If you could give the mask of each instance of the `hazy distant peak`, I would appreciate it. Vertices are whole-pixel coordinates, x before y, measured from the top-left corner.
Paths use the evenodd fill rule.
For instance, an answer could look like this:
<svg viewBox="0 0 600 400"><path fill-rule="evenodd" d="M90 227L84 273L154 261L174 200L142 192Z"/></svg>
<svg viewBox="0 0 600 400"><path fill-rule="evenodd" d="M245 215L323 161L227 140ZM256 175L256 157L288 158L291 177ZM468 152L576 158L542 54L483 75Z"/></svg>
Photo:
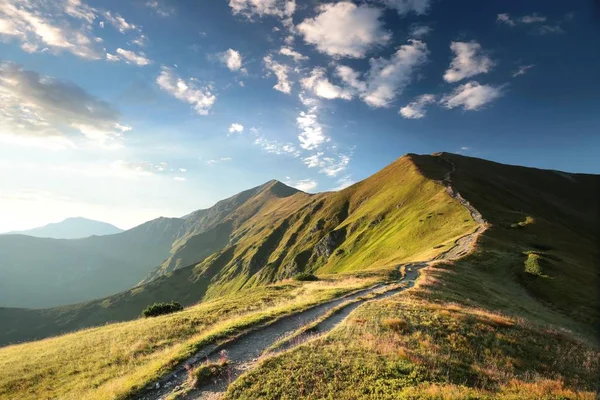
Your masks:
<svg viewBox="0 0 600 400"><path fill-rule="evenodd" d="M60 239L74 239L83 238L96 235L101 236L114 234L122 232L123 230L111 224L82 217L70 217L60 222L52 223L39 227L27 230L10 232L7 234L20 234L37 237Z"/></svg>

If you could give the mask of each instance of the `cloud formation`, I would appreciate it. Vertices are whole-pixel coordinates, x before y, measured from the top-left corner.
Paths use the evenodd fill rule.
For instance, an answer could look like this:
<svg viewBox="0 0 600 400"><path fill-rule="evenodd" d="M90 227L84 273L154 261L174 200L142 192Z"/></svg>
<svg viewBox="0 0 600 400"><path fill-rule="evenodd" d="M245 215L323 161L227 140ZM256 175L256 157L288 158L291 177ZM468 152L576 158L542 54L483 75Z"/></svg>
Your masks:
<svg viewBox="0 0 600 400"><path fill-rule="evenodd" d="M228 49L228 50L224 52L219 54L219 59L222 63L226 65L229 70L234 71L240 70L242 66L242 58L241 54L237 51L232 49Z"/></svg>
<svg viewBox="0 0 600 400"><path fill-rule="evenodd" d="M305 56L298 52L294 50L290 47L286 47L284 46L279 50L279 54L285 55L293 58L295 62L299 62L305 60L306 60L310 57Z"/></svg>
<svg viewBox="0 0 600 400"><path fill-rule="evenodd" d="M175 9L164 4L164 2L160 2L157 0L150 0L145 3L146 6L150 8L158 15L162 17L167 17L172 15L175 13Z"/></svg>
<svg viewBox="0 0 600 400"><path fill-rule="evenodd" d="M126 62L126 63L130 63L135 64L139 66L145 66L150 64L151 60L148 59L143 52L137 53L129 50L125 50L121 48L117 48L116 53L118 54L114 55L109 53L105 54L108 61L115 61L122 60Z"/></svg>
<svg viewBox="0 0 600 400"><path fill-rule="evenodd" d="M487 73L492 69L495 64L487 55L482 52L481 45L474 41L469 42L451 42L450 47L455 56L451 63L449 68L444 75L444 80L451 83L483 73Z"/></svg>
<svg viewBox="0 0 600 400"><path fill-rule="evenodd" d="M289 179L284 182L287 185L295 188L302 191L307 192L313 191L318 185L317 181L313 179L306 179L295 181L289 180Z"/></svg>
<svg viewBox="0 0 600 400"><path fill-rule="evenodd" d="M337 3L322 4L317 9L319 13L316 17L306 19L297 26L297 30L303 37L306 43L316 46L317 50L325 54L336 57L362 58L374 47L386 44L391 39L391 33L383 29L383 24L380 20L382 13L381 9L364 5L359 6L347 1L342 1Z"/></svg>
<svg viewBox="0 0 600 400"><path fill-rule="evenodd" d="M244 126L238 123L232 123L229 128L228 130L229 134L240 133L242 133L244 130Z"/></svg>
<svg viewBox="0 0 600 400"><path fill-rule="evenodd" d="M186 81L175 74L175 72L170 68L163 66L160 74L155 81L161 89L178 99L192 105L197 114L202 115L207 115L216 100L216 96L211 93L211 88L207 86L199 87L195 78Z"/></svg>
<svg viewBox="0 0 600 400"><path fill-rule="evenodd" d="M51 2L36 2L29 0L16 1L0 1L0 38L7 41L12 39L20 41L24 50L28 52L34 52L46 49L55 52L67 51L77 56L88 59L103 59L103 52L98 45L99 40L92 35L92 23L97 17L97 11L78 0L59 0Z"/></svg>
<svg viewBox="0 0 600 400"><path fill-rule="evenodd" d="M423 118L426 114L426 106L435 103L436 100L434 95L430 94L425 94L418 97L407 105L401 108L399 112L404 118L411 119L418 119Z"/></svg>
<svg viewBox="0 0 600 400"><path fill-rule="evenodd" d="M292 16L296 8L295 0L230 0L229 5L235 15L242 15L250 19L255 18L253 17L273 16L281 18L288 18Z"/></svg>
<svg viewBox="0 0 600 400"><path fill-rule="evenodd" d="M291 92L292 83L289 78L290 67L284 64L274 61L271 55L266 55L263 60L267 69L267 75L268 77L271 73L275 75L277 79L277 84L273 86L274 89L287 94L290 94Z"/></svg>
<svg viewBox="0 0 600 400"><path fill-rule="evenodd" d="M345 89L330 82L326 76L326 70L320 67L316 67L311 72L309 76L304 78L300 81L303 88L312 91L313 94L319 97L327 99L332 99L341 98L347 100L352 99L352 91Z"/></svg>
<svg viewBox="0 0 600 400"><path fill-rule="evenodd" d="M343 154L327 155L323 152L318 152L303 159L304 163L310 168L319 168L319 172L331 177L335 177L345 170L349 164L351 158L350 154Z"/></svg>
<svg viewBox="0 0 600 400"><path fill-rule="evenodd" d="M525 65L519 66L517 70L513 72L512 76L513 78L518 76L526 74L528 70L534 67L536 65L530 64L532 65Z"/></svg>
<svg viewBox="0 0 600 400"><path fill-rule="evenodd" d="M502 95L502 87L496 87L488 85L482 85L475 81L471 81L456 88L451 94L444 96L440 102L445 108L450 109L460 107L464 110L471 111L480 109L485 105L498 98Z"/></svg>
<svg viewBox="0 0 600 400"><path fill-rule="evenodd" d="M54 143L62 143L62 147L72 145L69 134L78 133L100 144L107 146L116 146L120 137L132 128L120 123L120 113L108 103L89 94L82 88L72 83L61 81L26 70L16 64L8 62L0 62L0 135L29 140L33 139L50 140Z"/></svg>

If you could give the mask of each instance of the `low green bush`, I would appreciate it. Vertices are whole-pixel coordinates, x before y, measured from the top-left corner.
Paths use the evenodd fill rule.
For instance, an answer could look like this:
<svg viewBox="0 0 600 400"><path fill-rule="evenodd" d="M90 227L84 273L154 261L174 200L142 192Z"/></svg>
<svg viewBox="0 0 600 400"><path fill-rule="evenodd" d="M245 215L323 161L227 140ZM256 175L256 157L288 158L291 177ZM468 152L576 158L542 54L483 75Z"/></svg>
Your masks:
<svg viewBox="0 0 600 400"><path fill-rule="evenodd" d="M167 303L161 302L152 304L142 311L142 316L147 317L153 317L172 313L177 312L183 310L183 306L178 302L172 301L171 303Z"/></svg>
<svg viewBox="0 0 600 400"><path fill-rule="evenodd" d="M308 273L302 272L304 273L300 273L294 276L293 279L297 281L318 281L319 279L315 275Z"/></svg>

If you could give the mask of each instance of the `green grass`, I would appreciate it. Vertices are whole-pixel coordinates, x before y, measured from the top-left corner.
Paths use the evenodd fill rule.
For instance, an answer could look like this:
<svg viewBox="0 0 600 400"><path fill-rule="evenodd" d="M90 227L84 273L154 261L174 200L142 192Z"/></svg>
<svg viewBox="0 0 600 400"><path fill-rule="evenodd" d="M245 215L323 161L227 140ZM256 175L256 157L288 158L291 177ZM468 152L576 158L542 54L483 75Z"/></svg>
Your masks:
<svg viewBox="0 0 600 400"><path fill-rule="evenodd" d="M341 325L327 336L263 361L257 368L239 378L228 390L226 399L326 398L358 399L595 399L600 391L600 354L597 336L598 275L595 269L597 253L589 200L593 195L597 178L577 176L578 185L553 172L513 167L446 154L458 166L453 181L463 196L481 212L492 226L479 239L476 251L455 263L439 263L425 270L416 287L400 295L361 306ZM439 157L414 156L420 171L430 179L441 180L449 166ZM525 221L516 229L510 227L515 220Z"/></svg>
<svg viewBox="0 0 600 400"><path fill-rule="evenodd" d="M0 399L32 399L49 398L72 399L123 399L189 357L205 345L234 336L253 326L265 323L387 278L385 274L374 274L367 278L346 277L338 279L326 278L316 282L288 282L244 291L213 301L206 302L174 314L102 326L35 342L0 348Z"/></svg>

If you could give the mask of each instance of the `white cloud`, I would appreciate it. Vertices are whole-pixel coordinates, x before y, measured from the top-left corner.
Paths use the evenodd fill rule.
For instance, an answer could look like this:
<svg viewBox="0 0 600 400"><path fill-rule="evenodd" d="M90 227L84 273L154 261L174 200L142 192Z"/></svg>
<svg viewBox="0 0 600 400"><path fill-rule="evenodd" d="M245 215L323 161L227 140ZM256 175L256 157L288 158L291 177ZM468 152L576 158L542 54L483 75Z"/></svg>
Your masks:
<svg viewBox="0 0 600 400"><path fill-rule="evenodd" d="M390 32L383 29L381 20L382 9L362 5L358 6L348 1L342 1L337 3L323 4L318 7L319 14L314 18L305 20L297 26L297 30L303 35L305 42L316 46L318 51L336 57L342 57L363 58L368 51L374 47L386 44L391 38Z"/></svg>
<svg viewBox="0 0 600 400"><path fill-rule="evenodd" d="M264 56L264 62L268 72L267 77L272 73L276 76L277 80L277 84L273 86L274 89L287 94L291 93L292 82L289 80L288 75L290 71L290 67L284 64L279 63L273 60L271 55Z"/></svg>
<svg viewBox="0 0 600 400"><path fill-rule="evenodd" d="M463 79L468 78L481 73L488 73L495 64L487 55L482 54L481 45L474 41L469 42L452 42L450 47L455 56L451 63L449 68L444 75L445 82L457 82Z"/></svg>
<svg viewBox="0 0 600 400"><path fill-rule="evenodd" d="M129 50L125 50L121 48L117 48L116 52L120 59L124 60L128 63L132 63L141 66L145 66L150 64L152 62L142 53L136 53ZM114 60L109 59L109 54L106 58L113 62Z"/></svg>
<svg viewBox="0 0 600 400"><path fill-rule="evenodd" d="M26 70L14 63L0 62L0 136L12 137L13 141L28 142L37 140L48 141L56 145L73 146L67 134L77 132L105 146L115 146L121 136L132 128L119 123L120 115L111 105L89 94L73 83L61 81Z"/></svg>
<svg viewBox="0 0 600 400"><path fill-rule="evenodd" d="M211 166L219 163L231 161L233 159L230 157L220 157L222 158L215 159L211 159L205 162L209 165L211 165Z"/></svg>
<svg viewBox="0 0 600 400"><path fill-rule="evenodd" d="M426 14L430 7L432 0L378 0L388 7L395 9L399 15L405 15L409 13L413 12L418 15Z"/></svg>
<svg viewBox="0 0 600 400"><path fill-rule="evenodd" d="M145 47L147 44L147 37L143 34L142 34L136 39L132 40L132 42L131 43L136 45L140 47Z"/></svg>
<svg viewBox="0 0 600 400"><path fill-rule="evenodd" d="M426 94L419 96L409 104L401 108L399 112L404 118L411 119L419 119L424 117L426 113L425 109L427 105L433 104L435 101L435 96L431 94Z"/></svg>
<svg viewBox="0 0 600 400"><path fill-rule="evenodd" d="M344 86L339 86L329 81L323 68L314 68L309 76L301 80L302 86L317 96L322 98L331 99L340 98L348 100L352 99L354 95L359 95L361 99L371 107L388 107L395 98L411 82L417 68L426 62L428 53L427 46L422 41L411 39L407 44L400 46L390 58L370 58L370 68L363 79L360 73L347 66L338 66L335 72L336 76L343 82Z"/></svg>
<svg viewBox="0 0 600 400"><path fill-rule="evenodd" d="M326 72L324 68L316 67L311 72L310 76L302 79L301 82L302 87L313 92L316 96L327 99L332 99L341 98L347 100L352 99L352 92L331 83L326 76Z"/></svg>
<svg viewBox="0 0 600 400"><path fill-rule="evenodd" d="M296 158L300 156L300 151L293 144L289 143L285 143L275 140L268 140L265 136L261 135L258 129L253 127L249 129L255 136L254 144L260 147L260 148L268 153L279 155L289 155Z"/></svg>
<svg viewBox="0 0 600 400"><path fill-rule="evenodd" d="M518 67L518 68L512 75L513 78L518 76L523 75L530 69L534 67L534 65L532 64L530 65L523 65Z"/></svg>
<svg viewBox="0 0 600 400"><path fill-rule="evenodd" d="M351 175L347 175L337 180L337 182L338 186L335 187L330 190L337 191L342 190L354 184L355 182L351 177Z"/></svg>
<svg viewBox="0 0 600 400"><path fill-rule="evenodd" d="M118 176L131 178L138 177L147 177L155 175L155 174L164 172L167 166L167 163L163 162L156 164L144 161L138 162L130 162L121 160L117 160L110 165L110 167Z"/></svg>
<svg viewBox="0 0 600 400"><path fill-rule="evenodd" d="M501 13L497 15L496 21L501 24L505 24L509 26L515 26L516 24L514 20L506 13Z"/></svg>
<svg viewBox="0 0 600 400"><path fill-rule="evenodd" d="M360 73L359 73L351 68L346 66L338 66L336 69L336 74L345 84L359 92L365 92L367 89L367 84L360 79Z"/></svg>
<svg viewBox="0 0 600 400"><path fill-rule="evenodd" d="M412 38L420 39L426 36L430 33L431 33L433 29L430 26L422 25L415 24L411 26L409 34Z"/></svg>
<svg viewBox="0 0 600 400"><path fill-rule="evenodd" d="M238 133L242 133L244 129L243 125L236 123L232 123L229 128L228 130L229 134Z"/></svg>
<svg viewBox="0 0 600 400"><path fill-rule="evenodd" d="M187 81L177 76L172 69L163 66L161 72L156 81L160 88L178 99L191 104L198 115L207 115L216 100L216 96L212 94L209 87L196 87L197 80L193 78Z"/></svg>
<svg viewBox="0 0 600 400"><path fill-rule="evenodd" d="M411 80L415 69L426 62L428 53L427 46L422 42L418 40L409 40L409 44L402 45L390 59L380 58L372 58L370 61L370 68L367 78L367 89L361 96L366 103L373 107L387 107Z"/></svg>
<svg viewBox="0 0 600 400"><path fill-rule="evenodd" d="M296 181L286 180L284 183L287 185L295 188L302 191L307 192L314 190L318 185L317 181L313 179L305 179Z"/></svg>
<svg viewBox="0 0 600 400"><path fill-rule="evenodd" d="M301 95L301 99L304 105L310 104L310 105L307 111L301 111L299 115L296 119L297 126L300 131L298 138L301 148L307 150L312 150L316 149L324 143L329 141L329 137L325 135L322 125L318 122L318 102L314 99L304 99Z"/></svg>
<svg viewBox="0 0 600 400"><path fill-rule="evenodd" d="M131 30L138 30L139 28L135 25L126 21L122 16L118 14L114 14L109 11L104 11L103 15L107 22L114 26L119 32L124 33Z"/></svg>
<svg viewBox="0 0 600 400"><path fill-rule="evenodd" d="M232 49L228 49L228 50L224 52L219 54L219 60L226 65L229 70L234 71L240 70L242 66L242 58L241 54L237 51Z"/></svg>
<svg viewBox="0 0 600 400"><path fill-rule="evenodd" d="M330 177L335 177L345 170L349 164L351 157L349 154L337 154L334 156L325 155L324 152L317 152L303 159L304 163L310 168L319 168L319 172L325 174Z"/></svg>
<svg viewBox="0 0 600 400"><path fill-rule="evenodd" d="M167 17L173 15L175 11L174 8L166 6L163 2L160 2L156 0L150 0L145 3L146 6L152 9L158 15L162 17Z"/></svg>
<svg viewBox="0 0 600 400"><path fill-rule="evenodd" d="M179 176L175 176L173 179L177 181L186 181L186 178L184 177Z"/></svg>
<svg viewBox="0 0 600 400"><path fill-rule="evenodd" d="M520 18L520 22L526 24L539 23L544 22L548 19L544 16L540 15L536 13L532 13L534 14L524 16Z"/></svg>
<svg viewBox="0 0 600 400"><path fill-rule="evenodd" d="M305 56L289 47L283 47L279 50L279 54L285 55L293 58L295 62L299 62L305 60L306 60L310 57Z"/></svg>
<svg viewBox="0 0 600 400"><path fill-rule="evenodd" d="M564 31L559 23L556 24L552 25L547 24L539 26L535 32L536 32L541 35L554 34L560 34L564 33Z"/></svg>
<svg viewBox="0 0 600 400"><path fill-rule="evenodd" d="M275 16L281 18L288 18L292 16L296 8L295 0L230 0L229 4L234 14L241 14L251 19L256 16L260 17L267 16Z"/></svg>
<svg viewBox="0 0 600 400"><path fill-rule="evenodd" d="M187 169L183 168L179 168L179 171L183 173L187 172Z"/></svg>
<svg viewBox="0 0 600 400"><path fill-rule="evenodd" d="M452 109L457 107L461 107L465 110L477 110L494 100L498 98L502 95L502 87L495 87L488 85L482 85L475 81L471 81L456 88L451 94L444 96L440 102L445 108Z"/></svg>
<svg viewBox="0 0 600 400"><path fill-rule="evenodd" d="M547 17L536 13L535 13L514 19L507 13L497 14L496 22L513 27L520 25L522 26L540 24L547 22ZM565 33L561 26L561 20L553 24L548 24L538 25L532 32L542 35L551 34L556 34ZM568 13L564 21L569 21Z"/></svg>
<svg viewBox="0 0 600 400"><path fill-rule="evenodd" d="M20 1L0 1L0 37L4 40L14 39L20 41L24 49L29 52L40 51L47 49L55 52L68 51L80 57L88 59L98 59L103 58L103 54L91 32L92 28L91 24L96 17L96 10L76 0L67 0L48 2L35 2L28 0ZM67 15L73 18L67 20Z"/></svg>

